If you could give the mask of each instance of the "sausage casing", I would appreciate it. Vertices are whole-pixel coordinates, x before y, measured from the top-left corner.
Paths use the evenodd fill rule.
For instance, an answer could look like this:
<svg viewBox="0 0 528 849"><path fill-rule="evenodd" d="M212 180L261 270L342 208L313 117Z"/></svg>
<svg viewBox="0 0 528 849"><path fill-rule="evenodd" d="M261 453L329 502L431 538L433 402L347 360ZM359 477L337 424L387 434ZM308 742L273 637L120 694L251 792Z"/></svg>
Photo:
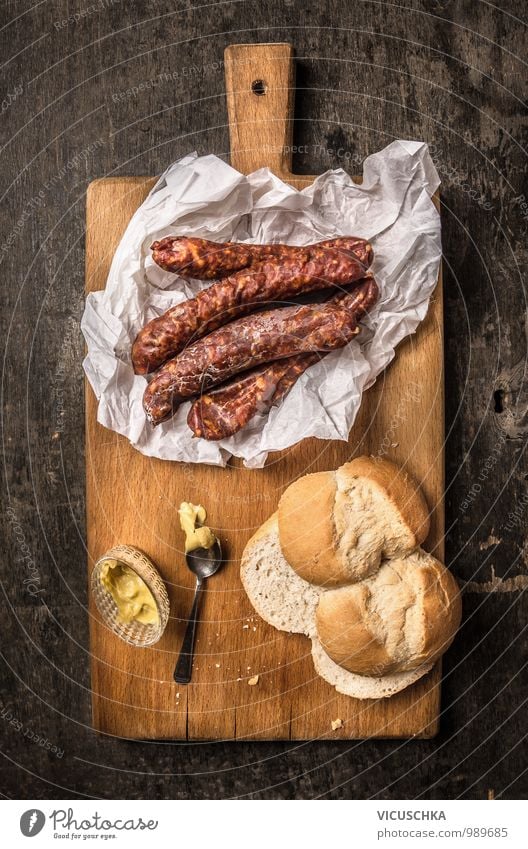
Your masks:
<svg viewBox="0 0 528 849"><path fill-rule="evenodd" d="M150 422L158 424L170 417L181 402L260 364L301 354L332 351L345 346L360 330L357 323L359 304L363 304L363 312L377 300L378 288L373 278L366 278L362 285L349 295L339 296L339 303L330 302L281 308L254 314L234 321L191 345L165 365L148 385L144 394L144 410ZM356 304L354 309L349 308L349 304Z"/></svg>
<svg viewBox="0 0 528 849"><path fill-rule="evenodd" d="M153 259L157 265L169 272L177 273L181 276L203 280L220 279L255 263L274 257L294 257L298 247L279 244L248 244L232 242L220 243L196 237L176 236L168 236L153 243L151 247ZM370 266L372 255L371 247L367 240L356 237L342 237L318 243L318 247L334 247L353 252L366 268Z"/></svg>
<svg viewBox="0 0 528 849"><path fill-rule="evenodd" d="M270 363L249 372L242 377L201 396L192 404L188 415L187 422L194 435L207 440L220 440L233 435L244 427L257 413L267 411L286 396L297 380L306 369L320 359L325 354L314 353L301 355Z"/></svg>
<svg viewBox="0 0 528 849"><path fill-rule="evenodd" d="M192 403L187 420L189 426L195 436L209 440L219 440L232 436L248 424L255 415L265 412L283 400L305 370L326 355L312 352L267 364L245 374L201 396ZM368 298L365 297L364 284L360 284L351 296L347 296L347 308L355 312L356 318L360 318L373 306L375 291L369 288ZM333 302L339 302L344 296L338 296Z"/></svg>
<svg viewBox="0 0 528 849"><path fill-rule="evenodd" d="M195 340L236 318L251 311L255 305L292 298L301 294L335 286L343 287L365 276L365 265L352 250L345 250L341 247L309 246L305 248L290 248L295 254L264 260L217 282L194 297L174 306L162 315L148 323L137 335L132 348L132 360L135 374L146 374L153 371L184 348L191 340ZM360 253L364 256L364 241Z"/></svg>

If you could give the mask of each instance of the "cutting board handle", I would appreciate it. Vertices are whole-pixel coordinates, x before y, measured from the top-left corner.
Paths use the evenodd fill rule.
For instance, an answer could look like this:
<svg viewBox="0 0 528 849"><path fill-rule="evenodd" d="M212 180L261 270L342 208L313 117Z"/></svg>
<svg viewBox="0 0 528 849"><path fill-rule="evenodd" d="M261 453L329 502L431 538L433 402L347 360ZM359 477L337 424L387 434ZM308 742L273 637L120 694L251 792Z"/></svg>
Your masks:
<svg viewBox="0 0 528 849"><path fill-rule="evenodd" d="M283 179L291 176L294 96L294 66L292 45L285 43L271 44L240 44L227 47L224 54L226 89L232 166L244 174L266 166Z"/></svg>

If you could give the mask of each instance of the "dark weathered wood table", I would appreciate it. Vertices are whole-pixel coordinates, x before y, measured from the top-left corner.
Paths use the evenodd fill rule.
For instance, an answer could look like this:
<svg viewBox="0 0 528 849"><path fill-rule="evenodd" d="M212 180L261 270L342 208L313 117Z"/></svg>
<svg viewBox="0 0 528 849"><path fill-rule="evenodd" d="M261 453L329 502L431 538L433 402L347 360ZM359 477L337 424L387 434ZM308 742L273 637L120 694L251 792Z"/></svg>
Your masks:
<svg viewBox="0 0 528 849"><path fill-rule="evenodd" d="M524 281L528 211L526 167L525 3L410 2L223 2L206 5L143 0L131 4L115 0L35 3L15 0L2 4L2 138L0 263L2 284L3 601L0 792L7 797L152 797L357 798L526 797L526 672L528 467L524 453L528 431L528 397L525 378L527 325ZM332 166L358 172L364 157L396 138L427 139L442 180L447 398L447 558L464 588L464 627L445 663L441 734L431 741L276 744L149 744L99 737L91 731L85 576L82 339L78 326L83 307L85 190L92 178L114 174L154 174L191 149L225 156L228 148L223 60L225 45L238 42L291 41L298 55L294 171L313 174Z"/></svg>

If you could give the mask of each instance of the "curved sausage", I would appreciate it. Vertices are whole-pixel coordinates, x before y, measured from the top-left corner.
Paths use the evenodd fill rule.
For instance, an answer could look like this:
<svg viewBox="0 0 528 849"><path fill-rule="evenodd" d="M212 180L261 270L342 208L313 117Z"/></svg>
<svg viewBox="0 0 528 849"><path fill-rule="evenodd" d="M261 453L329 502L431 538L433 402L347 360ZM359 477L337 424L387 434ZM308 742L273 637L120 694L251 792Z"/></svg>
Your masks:
<svg viewBox="0 0 528 849"><path fill-rule="evenodd" d="M273 362L260 367L242 376L203 395L194 401L188 414L187 423L195 436L209 440L220 440L233 435L243 428L258 413L263 413L283 400L306 369L327 354L311 353ZM347 308L355 312L358 319L373 306L375 292L370 289L368 298L364 298L364 287L361 283L355 290L352 298L347 296ZM339 296L333 300L335 304L346 296Z"/></svg>
<svg viewBox="0 0 528 849"><path fill-rule="evenodd" d="M187 422L194 435L207 440L220 440L233 435L243 428L257 413L267 411L285 397L301 375L308 367L321 359L324 354L314 353L301 355L270 363L249 372L242 377L201 396L192 405L188 415Z"/></svg>
<svg viewBox="0 0 528 849"><path fill-rule="evenodd" d="M163 269L190 278L204 280L220 279L255 263L274 257L294 257L298 247L281 244L248 244L232 242L220 243L196 237L176 236L169 236L154 242L151 246L154 262ZM367 269L371 263L372 251L370 244L366 240L355 237L341 237L319 243L316 247L336 247L353 252Z"/></svg>
<svg viewBox="0 0 528 849"><path fill-rule="evenodd" d="M132 360L135 374L146 374L154 371L167 360L182 350L189 341L197 339L236 318L249 312L258 304L292 298L300 294L319 290L333 286L343 287L365 276L365 266L353 251L346 251L341 248L310 246L306 248L297 248L295 256L286 256L257 263L214 284L194 297L174 306L161 316L148 323L137 336L132 347Z"/></svg>
<svg viewBox="0 0 528 849"><path fill-rule="evenodd" d="M360 331L357 322L357 311L349 308L348 304L371 303L377 301L378 288L373 278L367 278L357 291L339 298L339 302L296 306L266 311L236 320L186 348L183 352L166 364L148 385L144 394L143 404L148 420L155 425L171 417L181 402L260 364L304 353L325 352L343 347Z"/></svg>

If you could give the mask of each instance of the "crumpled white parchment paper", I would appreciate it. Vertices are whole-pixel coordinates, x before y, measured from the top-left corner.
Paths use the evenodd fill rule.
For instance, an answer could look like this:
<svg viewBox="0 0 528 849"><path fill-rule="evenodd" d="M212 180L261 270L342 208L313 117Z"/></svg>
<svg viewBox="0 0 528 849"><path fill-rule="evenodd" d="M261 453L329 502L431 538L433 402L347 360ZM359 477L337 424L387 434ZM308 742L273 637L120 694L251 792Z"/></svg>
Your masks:
<svg viewBox="0 0 528 849"><path fill-rule="evenodd" d="M81 327L89 349L83 366L98 399L98 422L123 435L142 453L163 459L224 465L232 454L244 458L246 467L263 467L268 451L283 449L306 437L346 440L366 389L393 358L397 344L414 331L427 312L429 299L437 282L441 252L440 217L430 198L440 183L425 143L398 140L365 160L362 185L356 185L342 169L322 173L309 188L297 191L263 168L246 177L215 156L189 155L169 166L131 220L112 261L105 290L88 294ZM146 322L210 284L197 281L188 282L154 265L148 248L154 240L170 234L199 236L217 241L278 242L301 245L346 234L370 239L374 250L373 272L381 290L380 301L366 320L361 335L344 349L329 354L301 377L285 400L266 416L259 416L234 437L216 443L194 438L186 423L189 403L182 405L172 420L154 428L146 421L141 402L147 378L133 374L129 350L137 333Z"/></svg>

